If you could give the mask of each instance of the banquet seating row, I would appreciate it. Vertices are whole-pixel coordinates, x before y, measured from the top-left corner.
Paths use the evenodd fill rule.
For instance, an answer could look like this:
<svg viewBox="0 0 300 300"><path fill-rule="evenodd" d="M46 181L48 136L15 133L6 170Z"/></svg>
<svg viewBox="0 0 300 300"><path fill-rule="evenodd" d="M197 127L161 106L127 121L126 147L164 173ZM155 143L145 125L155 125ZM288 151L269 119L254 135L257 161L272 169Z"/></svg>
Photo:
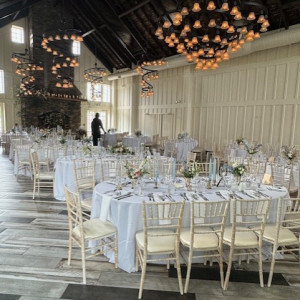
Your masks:
<svg viewBox="0 0 300 300"><path fill-rule="evenodd" d="M252 199L248 200L232 198L231 200L217 201L190 201L190 227L182 228L181 223L185 202L157 202L147 202L143 201L142 206L143 230L136 233L136 267L140 266L142 270L139 293L139 299L141 299L146 275L147 263L167 261L168 269L172 260L176 264L180 294L183 290L179 259L180 255L184 258L187 265L187 274L185 283L184 292L188 292L189 281L192 263L196 259L202 258L204 262L208 260L212 263L213 258L217 259L220 269L221 287L227 291L233 258L238 255L240 261L245 256L248 262L253 255L258 257L260 285L264 286L262 270L262 240L269 242L273 247L271 265L267 286L271 285L275 262L277 252L292 252L296 257L300 250L299 243L300 221L300 199L286 199L280 198L278 203L276 224L266 224L271 199ZM118 262L117 237L116 228L109 222L103 222L93 218L92 222L101 222L94 227L87 225L81 231L82 242L80 246L82 250L83 280L86 284L85 272L84 242L92 237L84 234L91 233L95 228L109 227L110 241L114 246L110 248L115 252L115 266ZM227 245L229 249L229 258L226 262L228 266L225 278L223 272L223 245ZM70 217L71 212L68 204L68 210L70 229L68 264L71 258L70 250L75 229L71 226ZM78 199L77 205L82 206L78 194L66 190L67 205L71 197ZM226 219L229 215L229 203L233 213L231 222L232 226L226 226ZM107 232L104 228L103 231L98 231L96 239L102 239Z"/></svg>

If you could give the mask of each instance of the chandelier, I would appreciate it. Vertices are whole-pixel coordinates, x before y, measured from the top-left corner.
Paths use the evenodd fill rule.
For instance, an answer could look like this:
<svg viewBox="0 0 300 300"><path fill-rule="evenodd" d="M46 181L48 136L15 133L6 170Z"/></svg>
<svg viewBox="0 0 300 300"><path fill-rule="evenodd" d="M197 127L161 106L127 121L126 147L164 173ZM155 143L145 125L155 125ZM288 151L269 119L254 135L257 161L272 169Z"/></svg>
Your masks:
<svg viewBox="0 0 300 300"><path fill-rule="evenodd" d="M56 79L57 79L56 87L61 88L67 89L68 88L72 88L74 87L73 83L73 79L71 77L67 76L57 75Z"/></svg>
<svg viewBox="0 0 300 300"><path fill-rule="evenodd" d="M13 52L12 54L11 61L18 64L15 72L16 74L24 77L29 76L31 72L38 71L42 71L43 69L43 67L41 63L37 62L35 62L28 57L26 56L29 56L28 51L26 48L24 53L17 53Z"/></svg>
<svg viewBox="0 0 300 300"><path fill-rule="evenodd" d="M147 98L153 95L154 95L154 91L153 86L150 82L152 80L159 79L158 70L150 69L150 67L160 67L166 65L166 63L165 59L163 59L153 60L148 57L141 60L136 69L137 74L141 76L142 76L140 84L141 86L141 97L145 97Z"/></svg>
<svg viewBox="0 0 300 300"><path fill-rule="evenodd" d="M91 68L84 70L84 79L90 82L95 84L98 83L102 84L103 82L103 77L107 75L107 72L105 68L99 67L97 66L97 62L95 62L95 66L92 68Z"/></svg>
<svg viewBox="0 0 300 300"><path fill-rule="evenodd" d="M155 34L158 38L168 44L169 47L176 47L178 53L186 56L186 60L190 63L196 63L195 69L200 69L205 70L217 68L220 62L228 60L230 52L238 52L246 42L251 42L256 39L260 38L260 33L268 31L269 23L267 13L267 9L261 4L255 1L231 0L221 0L209 1L205 0L191 1L183 1L178 1L177 9L164 14L158 20L159 24Z"/></svg>

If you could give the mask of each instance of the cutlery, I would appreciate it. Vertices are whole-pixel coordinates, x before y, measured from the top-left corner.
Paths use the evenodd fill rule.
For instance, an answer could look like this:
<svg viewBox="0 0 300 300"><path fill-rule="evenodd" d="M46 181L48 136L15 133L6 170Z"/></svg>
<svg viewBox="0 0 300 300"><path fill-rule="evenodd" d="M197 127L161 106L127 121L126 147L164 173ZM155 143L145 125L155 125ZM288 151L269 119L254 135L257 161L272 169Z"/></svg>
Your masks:
<svg viewBox="0 0 300 300"><path fill-rule="evenodd" d="M151 193L147 195L149 199L149 201L153 201L154 203L153 193Z"/></svg>
<svg viewBox="0 0 300 300"><path fill-rule="evenodd" d="M123 195L116 197L115 198L115 199L120 200L131 196L133 194L130 192L128 193L127 193Z"/></svg>
<svg viewBox="0 0 300 300"><path fill-rule="evenodd" d="M181 193L180 195L183 199L184 197L184 200L189 201L186 195L186 193Z"/></svg>
<svg viewBox="0 0 300 300"><path fill-rule="evenodd" d="M203 193L199 193L199 194L203 200L208 201L210 200L204 196Z"/></svg>
<svg viewBox="0 0 300 300"><path fill-rule="evenodd" d="M236 198L243 200L241 199L244 199L235 192L232 193L236 196Z"/></svg>
<svg viewBox="0 0 300 300"><path fill-rule="evenodd" d="M199 199L198 195L193 193L192 195L191 193L192 198L195 200L199 200Z"/></svg>
<svg viewBox="0 0 300 300"><path fill-rule="evenodd" d="M222 192L216 192L216 196L217 195L223 199L226 200L226 198L220 193Z"/></svg>
<svg viewBox="0 0 300 300"><path fill-rule="evenodd" d="M253 199L255 199L255 197L249 194L244 191L242 191L243 194Z"/></svg>
<svg viewBox="0 0 300 300"><path fill-rule="evenodd" d="M257 191L258 194L264 196L262 197L270 198L270 196L263 193L259 191Z"/></svg>
<svg viewBox="0 0 300 300"><path fill-rule="evenodd" d="M175 201L170 195L166 195L166 196L171 202L175 202Z"/></svg>

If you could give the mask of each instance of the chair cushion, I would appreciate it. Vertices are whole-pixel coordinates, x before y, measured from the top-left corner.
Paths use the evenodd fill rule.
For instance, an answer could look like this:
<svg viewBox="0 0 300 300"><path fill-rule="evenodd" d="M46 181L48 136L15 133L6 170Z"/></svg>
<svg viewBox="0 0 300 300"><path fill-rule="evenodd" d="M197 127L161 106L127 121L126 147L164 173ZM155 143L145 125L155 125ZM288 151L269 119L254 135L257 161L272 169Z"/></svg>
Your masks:
<svg viewBox="0 0 300 300"><path fill-rule="evenodd" d="M203 227L195 229L196 232L205 232L210 231L213 233L194 234L194 240L193 249L202 249L200 250L216 249L218 246L219 241L218 237L216 233L214 233L212 229L208 227L206 228ZM181 228L180 240L183 245L187 247L190 247L191 243L191 239L190 228Z"/></svg>
<svg viewBox="0 0 300 300"><path fill-rule="evenodd" d="M278 243L280 245L286 245L290 244L291 245L300 243L294 233L290 230L285 228L281 228L279 232ZM277 235L276 225L267 224L265 227L264 233L263 236L264 240L266 240L272 243L274 243Z"/></svg>
<svg viewBox="0 0 300 300"><path fill-rule="evenodd" d="M299 232L300 230L300 212L294 212L286 214L285 213L284 220L288 221L293 220L292 222L286 222L286 226L292 226L296 227L290 230L294 232Z"/></svg>
<svg viewBox="0 0 300 300"><path fill-rule="evenodd" d="M236 232L234 245L235 247L248 248L253 248L258 246L258 238L254 231L240 231L238 230L246 229L245 227L237 226L236 228ZM226 243L231 243L232 227L225 227L223 239Z"/></svg>
<svg viewBox="0 0 300 300"><path fill-rule="evenodd" d="M54 173L52 172L42 172L36 177L42 180L53 180L54 178Z"/></svg>
<svg viewBox="0 0 300 300"><path fill-rule="evenodd" d="M169 234L174 233L173 231L169 230L162 229L162 230L158 229L156 230L148 230L148 233L155 234L159 235L157 236L149 236L148 239L148 254L153 253L153 254L157 253L174 252L175 250L175 246L176 238L174 234L170 236L164 235L166 236L162 236L162 234ZM144 231L140 231L136 233L136 240L139 247L144 250Z"/></svg>
<svg viewBox="0 0 300 300"><path fill-rule="evenodd" d="M99 239L109 236L115 233L116 232L116 228L109 222L102 222L101 220L97 219L94 219L83 222L83 228L84 238L88 240ZM77 236L78 237L80 237L80 231L79 226L76 226L73 230L73 234Z"/></svg>

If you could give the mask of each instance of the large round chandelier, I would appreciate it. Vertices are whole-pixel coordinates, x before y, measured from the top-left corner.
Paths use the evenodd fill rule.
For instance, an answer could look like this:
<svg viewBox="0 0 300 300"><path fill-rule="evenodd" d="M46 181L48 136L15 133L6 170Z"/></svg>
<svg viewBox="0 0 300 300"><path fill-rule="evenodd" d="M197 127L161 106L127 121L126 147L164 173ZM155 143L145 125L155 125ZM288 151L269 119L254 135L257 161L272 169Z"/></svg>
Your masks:
<svg viewBox="0 0 300 300"><path fill-rule="evenodd" d="M107 75L107 72L105 68L99 67L97 66L97 62L95 62L95 64L93 68L91 68L84 70L84 75L83 75L85 79L86 80L92 83L98 83L102 84L103 82L103 77Z"/></svg>
<svg viewBox="0 0 300 300"><path fill-rule="evenodd" d="M229 53L238 51L247 42L251 42L256 39L260 38L260 33L266 32L269 26L267 10L262 4L256 1L230 0L220 0L210 1L206 0L188 1L178 1L178 5L176 9L166 13L159 18L159 24L155 34L158 38L165 41L169 47L176 47L178 53L184 55L189 63L197 63L195 68L205 70L217 68L219 63L229 59Z"/></svg>

